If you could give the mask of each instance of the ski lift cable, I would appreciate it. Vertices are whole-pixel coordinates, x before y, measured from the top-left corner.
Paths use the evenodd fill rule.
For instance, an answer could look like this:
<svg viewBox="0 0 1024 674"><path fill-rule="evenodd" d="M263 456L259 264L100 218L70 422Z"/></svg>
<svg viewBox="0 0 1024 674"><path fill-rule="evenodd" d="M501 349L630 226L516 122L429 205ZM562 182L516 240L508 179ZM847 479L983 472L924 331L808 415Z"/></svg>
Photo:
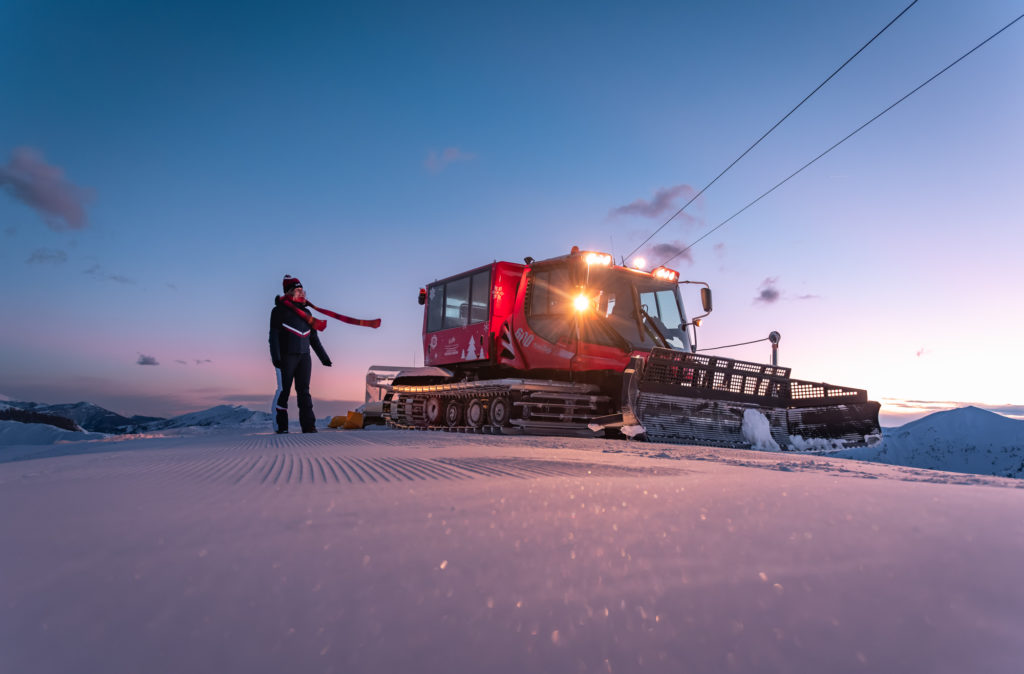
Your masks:
<svg viewBox="0 0 1024 674"><path fill-rule="evenodd" d="M719 350L758 343L765 341L769 341L771 339L768 337L763 338L746 342L728 345L698 349L696 350L699 352Z"/></svg>
<svg viewBox="0 0 1024 674"><path fill-rule="evenodd" d="M813 164L888 112L990 41L1022 19L1024 14L1021 14L977 45L909 92L827 149L795 171L722 222L717 225L680 251L663 261L660 265L665 265L685 253L701 241L754 205Z"/></svg>
<svg viewBox="0 0 1024 674"><path fill-rule="evenodd" d="M645 245L727 172L750 152L771 133L844 68L876 39L908 11L919 0L913 0L904 9L833 72L772 126L759 138L680 208L630 253L624 257L631 257Z"/></svg>

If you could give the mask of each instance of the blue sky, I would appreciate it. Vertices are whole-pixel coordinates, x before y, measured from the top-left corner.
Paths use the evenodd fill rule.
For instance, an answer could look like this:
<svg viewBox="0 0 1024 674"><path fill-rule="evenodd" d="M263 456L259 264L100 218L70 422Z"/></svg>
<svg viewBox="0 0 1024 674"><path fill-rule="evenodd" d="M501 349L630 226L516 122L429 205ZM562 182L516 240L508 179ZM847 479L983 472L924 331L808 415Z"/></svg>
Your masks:
<svg viewBox="0 0 1024 674"><path fill-rule="evenodd" d="M244 7L201 3L30 2L0 4L0 171L0 278L7 290L0 302L0 394L45 402L94 401L122 413L174 414L229 401L265 408L275 386L266 346L267 317L284 273L301 277L313 302L350 315L383 318L378 331L332 323L322 337L336 367L313 372L317 414L345 412L337 401L359 398L367 365L421 362L419 286L495 259L555 256L575 245L626 255L685 201L677 196L661 214L615 214L615 210L667 190L702 187L909 3L905 2L527 3L492 8L483 3L247 3ZM711 283L717 307L700 333L701 346L729 344L781 332L780 358L799 377L863 387L895 413L901 400L982 403L1012 411L1021 406L1021 269L1024 154L1024 28L1020 22L793 180L693 248L692 259L674 262L685 277ZM651 242L688 244L1024 11L1021 1L931 2L920 2ZM47 173L65 201L46 206L17 191L10 177L27 164ZM763 343L726 352L735 357L765 361L769 347Z"/></svg>

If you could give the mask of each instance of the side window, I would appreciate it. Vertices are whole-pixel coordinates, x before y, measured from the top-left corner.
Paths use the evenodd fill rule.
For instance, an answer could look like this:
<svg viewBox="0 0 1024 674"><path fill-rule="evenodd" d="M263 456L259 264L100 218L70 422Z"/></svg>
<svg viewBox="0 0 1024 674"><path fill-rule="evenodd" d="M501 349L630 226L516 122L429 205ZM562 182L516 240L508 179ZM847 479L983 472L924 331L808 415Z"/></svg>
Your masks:
<svg viewBox="0 0 1024 674"><path fill-rule="evenodd" d="M465 326L468 320L469 310L469 303L470 277L466 277L448 282L445 288L445 297L443 327L445 329Z"/></svg>
<svg viewBox="0 0 1024 674"><path fill-rule="evenodd" d="M558 268L553 270L533 273L532 278L533 285L529 310L531 315L560 315L566 313L570 306L570 302L567 290L569 286L567 273L565 269Z"/></svg>
<svg viewBox="0 0 1024 674"><path fill-rule="evenodd" d="M562 267L544 271L532 272L530 278L530 297L528 309L528 323L537 334L549 342L556 343L569 337L573 326L573 315L568 290L569 286L568 271Z"/></svg>
<svg viewBox="0 0 1024 674"><path fill-rule="evenodd" d="M439 284L430 287L428 293L428 299L427 332L435 332L442 329L444 312L444 285Z"/></svg>
<svg viewBox="0 0 1024 674"><path fill-rule="evenodd" d="M469 320L470 324L482 323L486 321L488 316L488 304L490 292L490 269L477 273L472 278L470 311Z"/></svg>

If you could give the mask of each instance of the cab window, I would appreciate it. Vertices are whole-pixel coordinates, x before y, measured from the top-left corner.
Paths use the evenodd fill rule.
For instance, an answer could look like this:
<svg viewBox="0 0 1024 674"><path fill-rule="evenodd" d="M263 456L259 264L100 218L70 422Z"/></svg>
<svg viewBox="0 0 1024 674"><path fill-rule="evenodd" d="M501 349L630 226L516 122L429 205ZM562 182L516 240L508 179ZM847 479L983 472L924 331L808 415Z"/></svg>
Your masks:
<svg viewBox="0 0 1024 674"><path fill-rule="evenodd" d="M490 280L490 268L472 275L467 275L429 286L427 306L427 331L432 332L486 322L489 314Z"/></svg>

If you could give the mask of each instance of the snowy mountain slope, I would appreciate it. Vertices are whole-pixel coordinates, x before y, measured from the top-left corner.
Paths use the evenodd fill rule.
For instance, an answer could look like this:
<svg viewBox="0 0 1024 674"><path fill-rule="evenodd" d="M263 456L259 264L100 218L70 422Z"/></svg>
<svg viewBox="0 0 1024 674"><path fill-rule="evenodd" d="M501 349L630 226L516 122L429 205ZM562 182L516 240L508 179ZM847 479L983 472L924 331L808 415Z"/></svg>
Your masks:
<svg viewBox="0 0 1024 674"><path fill-rule="evenodd" d="M833 455L839 457L937 470L1024 478L1024 421L1012 419L973 406L936 413L894 429L885 429L880 445L843 450Z"/></svg>
<svg viewBox="0 0 1024 674"><path fill-rule="evenodd" d="M60 416L70 419L86 430L101 433L122 433L133 427L143 424L158 421L160 418L140 416L125 417L97 405L85 402L54 404L46 404L31 402L7 401L7 405L21 409Z"/></svg>
<svg viewBox="0 0 1024 674"><path fill-rule="evenodd" d="M221 427L230 426L248 427L263 426L268 428L272 422L270 413L254 411L240 405L221 405L201 411L190 413L167 419L139 425L137 429L143 431L157 431L171 429Z"/></svg>

